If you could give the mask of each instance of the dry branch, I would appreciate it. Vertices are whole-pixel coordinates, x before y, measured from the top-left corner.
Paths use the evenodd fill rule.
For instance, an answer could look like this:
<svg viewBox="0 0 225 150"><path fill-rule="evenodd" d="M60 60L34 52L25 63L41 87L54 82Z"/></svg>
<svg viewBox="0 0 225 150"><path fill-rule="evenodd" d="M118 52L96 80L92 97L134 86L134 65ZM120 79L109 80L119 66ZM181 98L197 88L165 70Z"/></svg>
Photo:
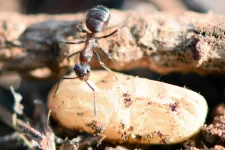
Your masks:
<svg viewBox="0 0 225 150"><path fill-rule="evenodd" d="M112 54L119 62L112 62L102 57L103 61L111 68L117 70L127 70L139 67L146 67L162 74L166 74L172 72L195 72L201 74L213 74L217 73L221 74L225 74L225 46L224 41L225 35L224 24L225 17L221 16L215 16L212 14L199 14L191 12L178 13L164 12L157 13L139 12L126 11L126 12L111 10L112 17L111 18L109 28L99 35L105 34L109 32L114 28L121 26L125 22L125 27L115 36L99 41L101 47ZM0 68L1 72L8 71L17 71L26 76L44 78L57 75L64 69L68 68L68 62L64 59L68 54L82 49L84 45L67 45L60 43L60 41L69 40L73 40L77 41L85 38L85 35L79 33L76 27L77 23L83 21L86 13L62 15L43 15L29 16L18 14L0 13ZM19 47L9 42L18 39L24 48ZM95 60L92 65L94 67L99 67ZM35 72L36 69L45 69L40 72Z"/></svg>
<svg viewBox="0 0 225 150"><path fill-rule="evenodd" d="M0 120L2 121L10 127L15 129L18 132L29 138L31 140L33 140L37 142L41 149L46 150L54 150L54 136L52 139L52 132L50 129L46 130L45 129L45 134L43 134L36 130L26 123L25 123L21 120L17 118L13 118L14 116L6 109L1 105L0 106Z"/></svg>

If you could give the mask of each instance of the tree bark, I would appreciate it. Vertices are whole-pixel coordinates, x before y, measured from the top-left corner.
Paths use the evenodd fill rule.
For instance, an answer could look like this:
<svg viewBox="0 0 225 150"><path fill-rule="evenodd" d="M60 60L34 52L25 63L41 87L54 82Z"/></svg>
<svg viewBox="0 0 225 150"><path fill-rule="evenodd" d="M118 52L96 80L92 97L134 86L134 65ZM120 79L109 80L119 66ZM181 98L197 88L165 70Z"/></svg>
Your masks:
<svg viewBox="0 0 225 150"><path fill-rule="evenodd" d="M111 20L108 28L102 32L97 34L97 36L105 35L124 24L126 25L115 35L106 39L99 40L99 44L105 51L110 53L117 61L108 60L104 55L100 55L103 62L110 68L116 70L128 70L140 67L145 67L155 71L161 74L167 74L173 72L180 72L184 73L193 72L203 75L212 74L225 74L225 47L224 40L225 36L224 23L225 16L216 16L212 14L201 14L190 12L177 13L169 12L162 12L156 13L150 12L119 11L115 10L111 10ZM14 13L9 13L5 12L0 14L0 71L17 71L25 76L40 78L58 76L62 70L68 69L71 66L65 58L67 55L79 50L83 49L84 45L66 45L61 43L61 41L74 41L85 40L85 34L78 32L77 24L85 21L86 13L58 15L25 15ZM95 59L90 65L95 68L99 68L98 62ZM22 47L16 45L21 43Z"/></svg>

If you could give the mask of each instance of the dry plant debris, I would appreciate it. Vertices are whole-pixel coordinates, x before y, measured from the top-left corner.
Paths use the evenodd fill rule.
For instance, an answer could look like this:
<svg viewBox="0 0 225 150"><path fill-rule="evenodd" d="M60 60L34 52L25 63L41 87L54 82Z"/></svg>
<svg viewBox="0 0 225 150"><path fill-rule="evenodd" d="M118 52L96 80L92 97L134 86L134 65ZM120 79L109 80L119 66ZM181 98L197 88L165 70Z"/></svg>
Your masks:
<svg viewBox="0 0 225 150"><path fill-rule="evenodd" d="M225 114L224 114L220 116L216 116L214 119L213 123L208 126L206 126L206 125L202 127L202 130L201 128L203 134L206 141L207 142L213 144L222 144L224 147L225 137Z"/></svg>
<svg viewBox="0 0 225 150"><path fill-rule="evenodd" d="M27 146L32 149L33 148L38 146L40 149L47 150L55 150L55 138L53 133L49 127L47 127L47 121L45 123L46 123L45 127L46 127L45 133L41 133L41 132L33 128L29 123L22 120L18 118L17 117L16 113L12 114L6 109L1 105L0 106L0 120L2 121L10 127L14 129L19 133L18 136L21 140L22 139L26 146ZM13 91L14 97L18 103L18 97L20 97L21 96L17 93ZM45 116L45 113L42 112L42 116L44 114ZM18 108L15 110L19 110L21 108ZM19 106L17 102L17 106L21 107ZM47 117L46 116L46 121L47 119Z"/></svg>
<svg viewBox="0 0 225 150"><path fill-rule="evenodd" d="M198 132L201 126L204 124L207 112L207 105L205 99L200 95L190 90L164 83L136 77L124 75L119 73L114 74L119 78L116 80L113 75L106 71L92 71L89 82L96 90L97 117L93 114L93 92L87 86L85 82L78 80L63 80L56 96L53 96L55 88L53 88L49 96L48 106L52 112L52 116L62 125L67 128L84 131L106 137L107 140L122 143L157 144L168 144L181 142L189 138Z"/></svg>

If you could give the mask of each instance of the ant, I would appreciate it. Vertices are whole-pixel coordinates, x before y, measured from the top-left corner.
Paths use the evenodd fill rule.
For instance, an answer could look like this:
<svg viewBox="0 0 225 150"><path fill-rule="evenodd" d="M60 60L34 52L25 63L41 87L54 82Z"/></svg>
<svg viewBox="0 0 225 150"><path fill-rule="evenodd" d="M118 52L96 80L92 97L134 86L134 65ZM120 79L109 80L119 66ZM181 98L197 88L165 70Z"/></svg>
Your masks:
<svg viewBox="0 0 225 150"><path fill-rule="evenodd" d="M74 71L76 75L76 77L69 77L63 76L60 80L58 85L55 91L54 96L55 96L58 90L61 80L66 79L77 79L77 78L86 82L87 84L92 90L94 94L94 114L96 117L96 107L95 90L88 82L87 80L89 79L91 68L89 64L88 65L94 53L98 61L103 68L112 73L112 72L101 60L99 54L95 51L92 49L95 48L100 49L106 57L112 60L116 60L114 58L109 55L111 54L106 53L102 48L98 46L98 40L105 38L107 38L115 34L120 29L124 27L125 25L115 30L111 33L107 35L99 37L96 37L96 33L101 32L108 24L110 17L110 13L108 9L104 6L100 5L97 5L89 10L86 19L86 27L92 32L90 33L84 29L78 26L78 28L81 32L86 33L86 37L87 36L85 41L71 42L64 42L62 43L69 44L80 44L85 43L85 47L81 50L74 53L66 57L69 61L69 58L75 55L79 54L79 60L80 62L76 64L73 68ZM116 79L118 78L114 75Z"/></svg>

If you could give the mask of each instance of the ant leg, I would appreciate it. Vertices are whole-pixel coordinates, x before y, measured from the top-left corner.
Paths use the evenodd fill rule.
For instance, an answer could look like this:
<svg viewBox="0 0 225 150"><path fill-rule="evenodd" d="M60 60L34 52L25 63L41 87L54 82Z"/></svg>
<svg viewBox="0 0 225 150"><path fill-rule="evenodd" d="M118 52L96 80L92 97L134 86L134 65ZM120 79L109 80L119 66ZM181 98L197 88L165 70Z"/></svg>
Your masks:
<svg viewBox="0 0 225 150"><path fill-rule="evenodd" d="M102 144L103 140L108 136L106 136L102 134L99 136L101 136L97 143L97 146L95 147L98 147Z"/></svg>
<svg viewBox="0 0 225 150"><path fill-rule="evenodd" d="M98 61L102 67L113 74L117 80L118 80L117 76L102 62L99 55L97 54L99 53L94 52L94 54L95 54Z"/></svg>
<svg viewBox="0 0 225 150"><path fill-rule="evenodd" d="M55 95L56 95L61 82L63 79L76 79L80 77L64 77L66 76L62 77L61 78L58 84L53 96L55 97Z"/></svg>
<svg viewBox="0 0 225 150"><path fill-rule="evenodd" d="M12 41L7 40L5 41L7 45L18 47L22 47L22 43L21 42L16 40Z"/></svg>
<svg viewBox="0 0 225 150"><path fill-rule="evenodd" d="M87 41L83 41L73 42L65 41L64 43L62 40L62 43L67 44L81 44L86 42Z"/></svg>
<svg viewBox="0 0 225 150"><path fill-rule="evenodd" d="M78 28L80 32L86 33L90 33L88 31L80 27L76 27Z"/></svg>
<svg viewBox="0 0 225 150"><path fill-rule="evenodd" d="M69 42L63 42L61 43L70 44L81 44L87 42L85 41L81 41L75 42L71 42L67 41ZM67 55L67 60L69 60L69 58L81 52L82 51L78 51L74 53L68 56Z"/></svg>
<svg viewBox="0 0 225 150"><path fill-rule="evenodd" d="M125 24L119 28L115 30L111 33L107 35L100 37L95 38L98 39L98 40L103 38L107 38L115 34L116 33L125 26Z"/></svg>
<svg viewBox="0 0 225 150"><path fill-rule="evenodd" d="M85 81L90 88L91 88L94 93L94 114L96 117L96 101L95 94L95 90L85 79Z"/></svg>
<svg viewBox="0 0 225 150"><path fill-rule="evenodd" d="M68 61L72 56L79 54L81 51L82 50L78 51L74 53L73 53L66 57Z"/></svg>
<svg viewBox="0 0 225 150"><path fill-rule="evenodd" d="M76 26L79 31L85 33L89 33L89 32L81 27L80 28L80 24L79 24Z"/></svg>
<svg viewBox="0 0 225 150"><path fill-rule="evenodd" d="M112 60L117 61L116 59L112 57L109 53L105 52L105 50L100 47L96 47L99 48L101 50L106 57Z"/></svg>

